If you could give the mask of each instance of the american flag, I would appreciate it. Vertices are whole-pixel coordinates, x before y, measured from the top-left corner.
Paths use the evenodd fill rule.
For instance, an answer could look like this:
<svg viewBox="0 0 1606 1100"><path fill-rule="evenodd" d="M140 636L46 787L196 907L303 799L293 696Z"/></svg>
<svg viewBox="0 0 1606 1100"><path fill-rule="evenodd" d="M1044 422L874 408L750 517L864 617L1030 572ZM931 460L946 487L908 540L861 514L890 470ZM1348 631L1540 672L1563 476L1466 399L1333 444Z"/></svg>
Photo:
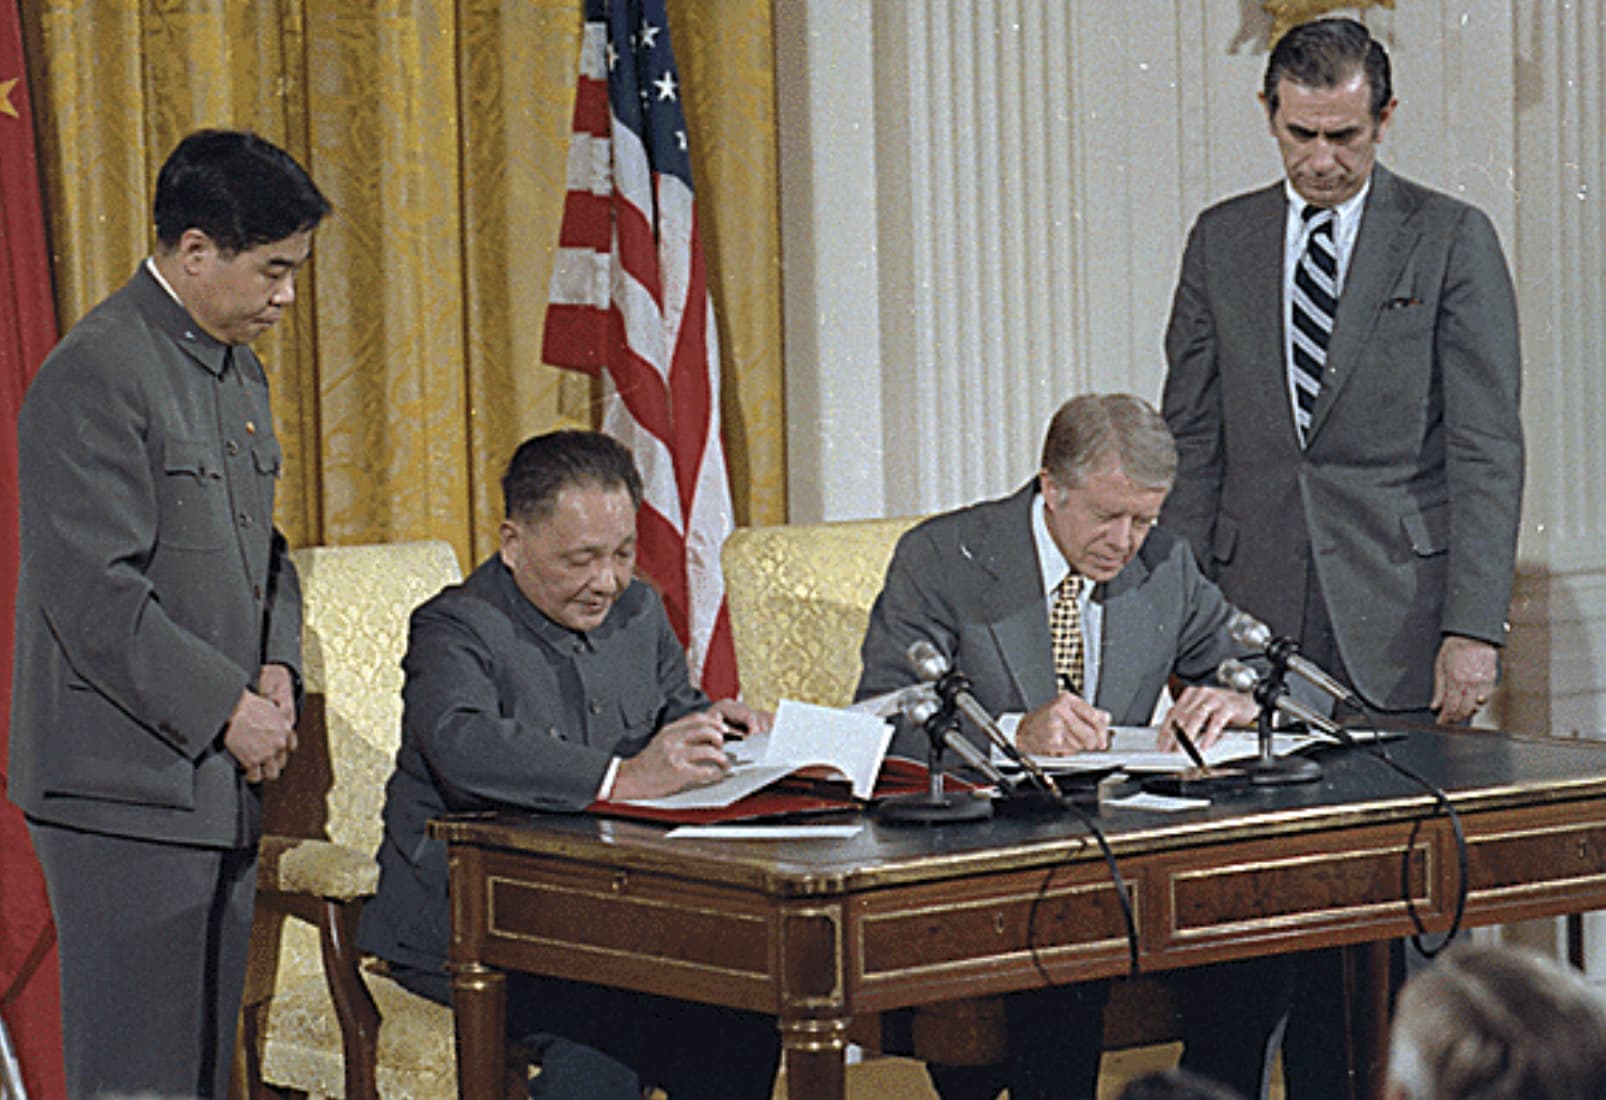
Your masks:
<svg viewBox="0 0 1606 1100"><path fill-rule="evenodd" d="M736 694L738 683L718 556L733 515L720 429L718 342L692 186L687 129L663 0L585 0L585 24L567 175L567 194L545 328L543 359L554 365L603 375L607 388L603 428L631 448L642 471L646 492L639 523L639 567L661 593L672 624L687 647L692 676L712 698Z"/></svg>

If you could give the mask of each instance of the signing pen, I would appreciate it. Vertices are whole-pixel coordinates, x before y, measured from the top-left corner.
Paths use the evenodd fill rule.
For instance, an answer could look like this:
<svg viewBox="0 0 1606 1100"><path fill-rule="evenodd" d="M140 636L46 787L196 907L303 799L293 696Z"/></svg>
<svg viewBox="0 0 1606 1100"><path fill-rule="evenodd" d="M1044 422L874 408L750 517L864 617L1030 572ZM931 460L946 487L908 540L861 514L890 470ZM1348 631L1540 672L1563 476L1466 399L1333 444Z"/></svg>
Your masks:
<svg viewBox="0 0 1606 1100"><path fill-rule="evenodd" d="M1185 730L1179 724L1174 726L1174 733L1178 742L1190 758L1201 772L1208 772L1210 769L1199 750Z"/></svg>

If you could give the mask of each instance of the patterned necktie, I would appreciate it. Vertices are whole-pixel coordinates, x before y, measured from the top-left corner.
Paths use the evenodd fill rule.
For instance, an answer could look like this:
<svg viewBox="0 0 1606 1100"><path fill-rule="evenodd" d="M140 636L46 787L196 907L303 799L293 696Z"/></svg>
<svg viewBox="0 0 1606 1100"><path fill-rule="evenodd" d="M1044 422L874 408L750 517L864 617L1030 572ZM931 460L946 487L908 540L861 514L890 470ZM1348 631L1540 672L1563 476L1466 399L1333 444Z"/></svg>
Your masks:
<svg viewBox="0 0 1606 1100"><path fill-rule="evenodd" d="M1332 209L1306 205L1301 215L1308 224L1307 241L1293 278L1291 353L1288 369L1294 401L1295 419L1301 446L1306 445L1315 403L1320 390L1338 298L1337 264L1334 240L1334 217Z"/></svg>
<svg viewBox="0 0 1606 1100"><path fill-rule="evenodd" d="M1049 614L1049 621L1057 686L1063 690L1068 684L1070 692L1081 695L1084 684L1084 642L1081 625L1081 613L1079 600L1080 578L1073 571L1055 588L1055 598Z"/></svg>

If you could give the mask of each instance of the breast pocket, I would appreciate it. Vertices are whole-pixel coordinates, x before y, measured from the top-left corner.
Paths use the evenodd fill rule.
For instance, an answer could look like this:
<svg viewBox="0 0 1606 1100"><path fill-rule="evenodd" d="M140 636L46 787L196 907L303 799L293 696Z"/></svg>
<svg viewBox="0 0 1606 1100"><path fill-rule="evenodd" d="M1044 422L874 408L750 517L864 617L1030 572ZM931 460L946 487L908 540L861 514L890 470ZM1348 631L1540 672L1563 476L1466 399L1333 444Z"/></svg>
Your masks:
<svg viewBox="0 0 1606 1100"><path fill-rule="evenodd" d="M610 735L617 738L614 749L629 756L643 749L657 731L657 720L662 704L662 698L645 682L634 681L624 687L617 699L616 717L618 730Z"/></svg>
<svg viewBox="0 0 1606 1100"><path fill-rule="evenodd" d="M226 546L231 532L226 488L221 460L209 444L193 440L169 439L165 443L161 476L157 488L159 517L158 540L164 547L189 550L216 550Z"/></svg>
<svg viewBox="0 0 1606 1100"><path fill-rule="evenodd" d="M272 479L280 478L282 472L283 458L281 448L275 438L257 440L253 445L252 450L256 472L260 475Z"/></svg>

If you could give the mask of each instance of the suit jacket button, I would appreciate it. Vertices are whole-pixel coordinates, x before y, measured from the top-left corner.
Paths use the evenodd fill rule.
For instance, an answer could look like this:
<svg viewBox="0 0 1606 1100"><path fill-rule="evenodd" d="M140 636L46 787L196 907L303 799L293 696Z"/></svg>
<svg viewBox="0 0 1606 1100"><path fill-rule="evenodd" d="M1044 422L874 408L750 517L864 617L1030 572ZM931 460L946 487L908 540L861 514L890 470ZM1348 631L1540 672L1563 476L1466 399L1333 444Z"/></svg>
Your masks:
<svg viewBox="0 0 1606 1100"><path fill-rule="evenodd" d="M593 699L589 701L588 709L592 715L598 715L602 712L603 704L600 699Z"/></svg>

